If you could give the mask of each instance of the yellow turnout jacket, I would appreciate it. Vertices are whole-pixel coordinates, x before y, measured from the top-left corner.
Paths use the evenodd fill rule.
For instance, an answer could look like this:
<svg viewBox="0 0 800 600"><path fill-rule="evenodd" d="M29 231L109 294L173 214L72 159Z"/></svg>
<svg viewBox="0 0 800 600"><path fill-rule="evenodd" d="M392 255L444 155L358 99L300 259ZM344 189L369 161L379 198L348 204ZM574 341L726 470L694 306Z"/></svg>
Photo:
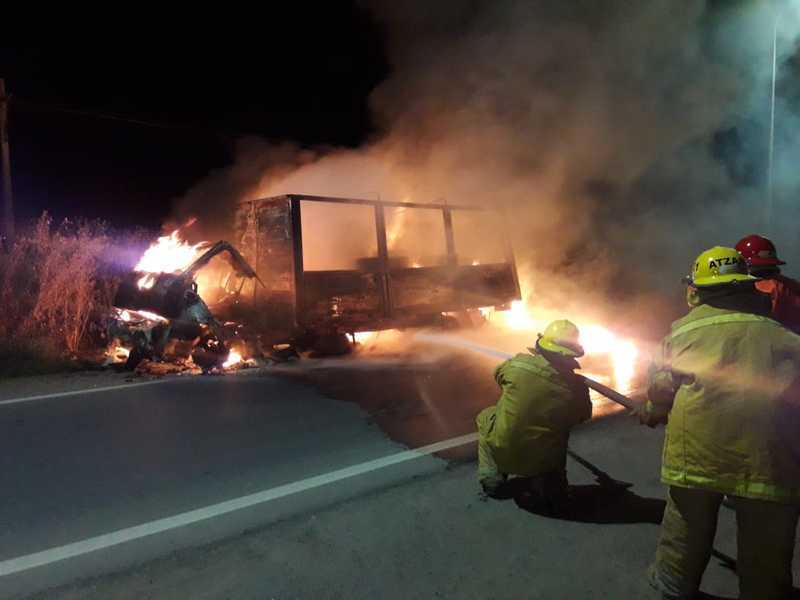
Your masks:
<svg viewBox="0 0 800 600"><path fill-rule="evenodd" d="M674 323L651 367L646 410L655 415L669 415L663 452L662 481L668 485L706 489L743 497L792 503L800 498L799 424L798 383L800 379L800 337L767 317L702 304Z"/></svg>
<svg viewBox="0 0 800 600"><path fill-rule="evenodd" d="M533 476L565 468L567 447L570 429L575 425L591 417L591 407L588 388L578 376L570 372L558 371L540 354L518 354L496 368L495 378L503 392L495 407L490 407L479 417L480 433L487 443L500 472L524 476Z"/></svg>

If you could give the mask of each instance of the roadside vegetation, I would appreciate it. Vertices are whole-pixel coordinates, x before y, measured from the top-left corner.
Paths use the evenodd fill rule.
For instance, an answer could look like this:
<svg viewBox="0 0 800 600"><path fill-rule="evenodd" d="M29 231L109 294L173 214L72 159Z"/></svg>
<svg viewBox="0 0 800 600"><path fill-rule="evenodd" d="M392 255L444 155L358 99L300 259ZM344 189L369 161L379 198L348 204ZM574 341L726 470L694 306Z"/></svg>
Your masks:
<svg viewBox="0 0 800 600"><path fill-rule="evenodd" d="M111 307L117 283L109 267L115 255L115 247L105 225L99 222L75 222L67 220L55 225L46 213L31 226L20 231L14 242L0 250L0 377L38 374L75 368L93 351L96 355L102 343L102 325L104 316Z"/></svg>

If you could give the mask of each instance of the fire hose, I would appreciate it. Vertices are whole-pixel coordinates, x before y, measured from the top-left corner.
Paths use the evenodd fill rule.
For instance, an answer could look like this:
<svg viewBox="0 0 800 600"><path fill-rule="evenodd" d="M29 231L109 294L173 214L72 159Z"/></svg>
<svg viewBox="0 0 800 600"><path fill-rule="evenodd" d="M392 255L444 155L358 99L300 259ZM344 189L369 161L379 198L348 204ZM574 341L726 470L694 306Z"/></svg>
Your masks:
<svg viewBox="0 0 800 600"><path fill-rule="evenodd" d="M637 403L630 398L613 389L587 377L580 375L588 387L609 399L631 410L635 410L637 407Z"/></svg>

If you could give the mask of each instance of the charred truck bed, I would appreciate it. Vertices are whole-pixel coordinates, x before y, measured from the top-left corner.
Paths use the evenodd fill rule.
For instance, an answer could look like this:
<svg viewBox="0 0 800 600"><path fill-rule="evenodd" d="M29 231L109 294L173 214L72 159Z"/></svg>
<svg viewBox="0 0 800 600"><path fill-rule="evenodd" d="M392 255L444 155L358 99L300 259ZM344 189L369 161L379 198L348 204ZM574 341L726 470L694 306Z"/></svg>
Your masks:
<svg viewBox="0 0 800 600"><path fill-rule="evenodd" d="M235 234L238 246L264 286L254 284L242 300L250 322L260 330L274 332L276 339L290 334L290 330L353 332L428 325L441 321L442 314L486 307L503 307L521 296L511 246L502 232L502 217L497 212L463 206L384 202L369 200L297 195L290 195L241 202L236 215Z"/></svg>

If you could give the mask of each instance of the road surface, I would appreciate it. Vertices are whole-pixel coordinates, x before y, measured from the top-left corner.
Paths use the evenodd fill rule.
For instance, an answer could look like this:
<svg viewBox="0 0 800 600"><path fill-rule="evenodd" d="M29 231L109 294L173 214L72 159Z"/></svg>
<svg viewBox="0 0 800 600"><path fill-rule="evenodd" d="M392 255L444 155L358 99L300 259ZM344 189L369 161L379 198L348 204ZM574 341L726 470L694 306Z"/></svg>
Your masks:
<svg viewBox="0 0 800 600"><path fill-rule="evenodd" d="M661 433L636 426L629 417L617 416L594 423L574 433L572 447L579 455L615 477L635 484L629 493L618 494L599 487L585 468L571 461L569 474L584 507L575 519L563 521L530 514L511 502L481 502L476 494L473 436L474 413L495 400L490 364L460 359L410 363L393 361L321 361L240 376L183 378L145 385L0 404L0 490L0 598L438 598L644 598L648 592L641 576L653 553L664 500L658 477ZM706 589L723 597L736 596L735 574L714 560L706 580ZM723 514L716 548L727 556L736 555L732 515Z"/></svg>

